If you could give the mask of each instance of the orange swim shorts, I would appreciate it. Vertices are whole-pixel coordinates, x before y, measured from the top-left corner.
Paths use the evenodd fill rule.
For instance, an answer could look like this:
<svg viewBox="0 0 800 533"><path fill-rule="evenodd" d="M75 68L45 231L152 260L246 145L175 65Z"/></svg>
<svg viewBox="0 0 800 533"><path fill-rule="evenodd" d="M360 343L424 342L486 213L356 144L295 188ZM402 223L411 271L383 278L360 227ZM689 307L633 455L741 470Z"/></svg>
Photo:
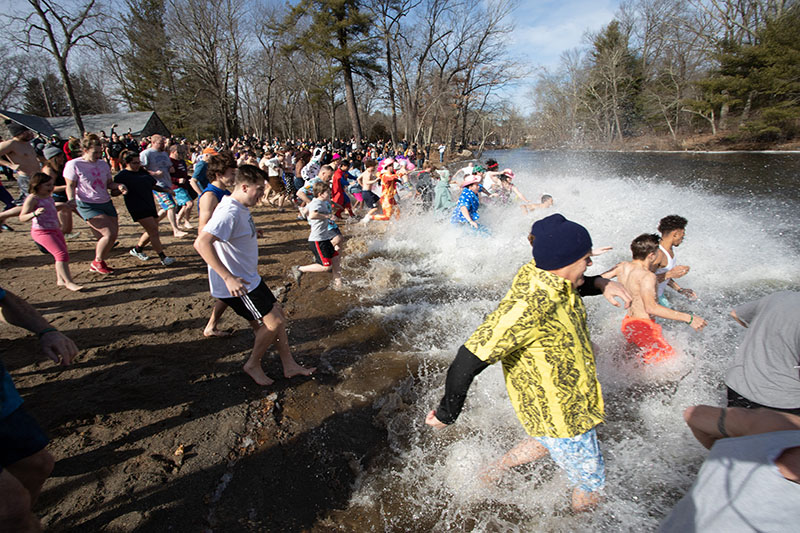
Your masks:
<svg viewBox="0 0 800 533"><path fill-rule="evenodd" d="M648 364L653 364L665 361L675 356L675 351L664 339L662 335L662 327L649 319L636 318L629 316L625 316L622 322L621 331L628 342L636 345L642 350L641 356L644 362Z"/></svg>

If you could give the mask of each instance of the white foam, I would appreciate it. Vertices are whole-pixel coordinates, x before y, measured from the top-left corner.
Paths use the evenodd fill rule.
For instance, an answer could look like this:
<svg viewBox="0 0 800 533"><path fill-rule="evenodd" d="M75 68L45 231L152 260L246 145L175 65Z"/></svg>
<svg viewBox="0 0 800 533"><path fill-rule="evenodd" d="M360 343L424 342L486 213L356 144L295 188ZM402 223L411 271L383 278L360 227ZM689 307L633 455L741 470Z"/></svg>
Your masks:
<svg viewBox="0 0 800 533"><path fill-rule="evenodd" d="M356 506L381 505L386 529L425 528L489 531L541 531L652 530L690 484L705 453L683 423L682 410L691 404L722 402L722 378L742 332L727 315L732 307L778 289L800 288L800 253L786 242L798 238L793 205L777 212L770 197L734 198L650 178L595 177L594 172L533 173L518 169L515 183L531 201L545 190L555 198L555 208L525 216L519 208L481 207L481 222L493 231L488 238L466 232L429 213L414 213L413 207L403 204L404 217L378 233L372 225L353 236L370 242L363 252L347 259L346 270L362 301L346 320L380 321L389 326L399 344L408 348L408 356L424 359L411 399L384 413L394 456L385 458L386 467L362 480L351 504ZM475 379L459 422L437 433L422 424L426 412L437 405L443 391L444 372L459 346L505 294L513 275L531 256L526 237L532 221L557 212L588 227L596 246L611 245L616 249L598 258L587 274L596 274L629 257L629 242L640 233L654 233L659 219L668 214L681 214L689 219L686 241L677 249L678 263L692 266L680 285L694 288L700 299L692 303L673 293L669 295L675 307L706 318L709 326L698 334L683 323L664 323L664 335L680 355L676 361L660 368L643 368L631 360L618 327L625 311L612 307L601 297L585 298L606 403L607 423L598 428L607 469L606 503L595 513L573 516L566 512L570 488L564 475L547 460L510 473L497 487L486 488L476 481L480 467L504 453L525 436L509 403L499 365L490 368Z"/></svg>

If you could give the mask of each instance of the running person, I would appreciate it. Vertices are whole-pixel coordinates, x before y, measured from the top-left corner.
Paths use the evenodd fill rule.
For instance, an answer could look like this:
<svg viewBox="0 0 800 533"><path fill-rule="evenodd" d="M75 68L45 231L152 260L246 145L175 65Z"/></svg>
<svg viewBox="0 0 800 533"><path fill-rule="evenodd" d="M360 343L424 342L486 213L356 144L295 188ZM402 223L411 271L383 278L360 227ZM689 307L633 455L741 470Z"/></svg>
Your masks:
<svg viewBox="0 0 800 533"><path fill-rule="evenodd" d="M632 261L620 263L602 275L605 279L617 278L632 296L633 302L622 322L621 330L627 341L639 347L643 361L649 364L666 361L675 356L675 350L663 339L661 326L653 321L654 316L686 323L698 332L707 325L704 319L689 313L680 312L660 305L656 299L656 276L652 271L658 253L659 239L657 235L643 233L631 242Z"/></svg>
<svg viewBox="0 0 800 533"><path fill-rule="evenodd" d="M194 247L208 265L211 296L221 299L238 314L250 322L256 321L254 345L250 356L242 369L259 385L267 386L274 382L266 375L261 366L261 359L271 345L276 345L283 368L284 376L288 378L299 375L309 376L316 369L300 366L291 355L286 330L286 320L281 307L258 273L258 250L257 233L249 208L258 204L265 191L266 176L258 167L246 165L236 170L235 187L231 195L224 197L195 241Z"/></svg>
<svg viewBox="0 0 800 533"><path fill-rule="evenodd" d="M66 191L70 206L76 207L79 214L89 225L97 240L94 259L90 266L90 271L106 275L114 272L105 262L116 241L118 233L118 217L117 212L111 200L111 195L120 195L125 187L113 182L110 167L102 158L102 143L96 134L87 134L81 142L82 156L68 161L64 168L64 175L67 185Z"/></svg>
<svg viewBox="0 0 800 533"><path fill-rule="evenodd" d="M202 192L198 201L199 209L198 232L201 232L210 219L214 211L224 197L230 195L234 185L236 166L236 162L232 152L224 151L210 157L208 163L208 174L211 180ZM219 330L218 324L228 306L224 301L216 299L209 320L202 334L207 337L226 337L232 334L232 330Z"/></svg>
<svg viewBox="0 0 800 533"><path fill-rule="evenodd" d="M686 219L677 215L671 215L660 219L658 229L661 234L661 241L659 245L659 253L653 266L658 280L658 288L657 293L659 304L665 307L672 307L665 295L665 290L667 286L675 290L680 294L692 300L696 299L695 293L690 289L680 287L675 280L687 274L690 270L690 266L678 265L675 256L674 247L680 246L685 237Z"/></svg>
<svg viewBox="0 0 800 533"><path fill-rule="evenodd" d="M57 207L51 193L56 185L52 177L42 172L37 172L31 178L29 184L29 193L24 202L19 217L21 222L32 221L31 236L34 241L48 251L55 258L55 268L57 275L57 285L62 286L72 291L80 291L83 287L76 284L73 280L69 267L69 254L64 236L60 229L58 210L63 209L71 209L67 204L61 204Z"/></svg>
<svg viewBox="0 0 800 533"><path fill-rule="evenodd" d="M572 486L572 507L574 511L589 511L598 504L605 481L604 461L597 442L596 427L603 421L604 407L600 384L597 378L594 352L586 321L586 311L581 296L603 293L612 304L619 305L613 298L618 297L628 304L631 298L620 285L599 277L583 278L587 267L591 265L592 241L587 229L556 214L534 223L529 236L534 260L522 266L517 273L506 296L459 350L447 373L444 395L438 407L428 413L425 423L437 429L456 422L473 379L491 364L501 361L510 400L520 421L529 437L487 468L482 476L485 481L497 480L510 468L542 458L549 453L555 462L566 471Z"/></svg>
<svg viewBox="0 0 800 533"><path fill-rule="evenodd" d="M142 169L138 153L126 150L120 154L120 161L125 168L114 177L114 181L125 186L126 190L123 194L126 207L133 221L138 223L146 230L140 237L135 247L130 250L130 255L147 262L150 258L144 254L143 248L149 241L158 255L162 265L169 266L175 262L174 258L165 255L158 231L158 217L155 203L153 197L153 191L166 192L171 194L171 190L161 187L156 181L146 170Z"/></svg>

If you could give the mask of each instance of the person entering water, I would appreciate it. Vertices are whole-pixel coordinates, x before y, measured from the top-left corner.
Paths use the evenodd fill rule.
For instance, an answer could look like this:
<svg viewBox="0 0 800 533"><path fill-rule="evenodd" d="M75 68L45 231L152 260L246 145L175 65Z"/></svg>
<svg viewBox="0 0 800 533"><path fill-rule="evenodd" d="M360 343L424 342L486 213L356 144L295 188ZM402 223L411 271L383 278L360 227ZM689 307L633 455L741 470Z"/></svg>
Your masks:
<svg viewBox="0 0 800 533"><path fill-rule="evenodd" d="M671 359L675 354L674 349L663 339L661 326L653 321L652 316L685 322L698 332L707 325L704 319L689 313L683 313L658 304L656 297L656 275L651 271L657 258L659 249L659 237L653 234L642 234L631 242L632 261L620 263L610 270L602 274L603 278L610 279L616 277L625 287L634 300L622 322L621 330L627 341L641 348L641 357L645 363L657 363Z"/></svg>
<svg viewBox="0 0 800 533"><path fill-rule="evenodd" d="M588 231L581 225L554 214L533 224L529 238L533 247L533 259L519 269L507 294L459 350L447 373L444 395L438 407L428 413L424 423L437 429L453 424L459 415L473 379L491 364L501 360L509 397L519 420L530 437L516 446L484 471L482 478L487 481L497 480L510 468L542 458L549 453L555 462L566 471L572 486L572 509L577 512L591 510L600 502L605 480L604 461L598 445L595 428L604 420L604 407L600 384L597 380L595 358L586 321L586 312L581 296L603 294L614 306L619 306L618 297L628 306L631 298L622 285L597 276L585 278L584 273L591 264L592 242Z"/></svg>
<svg viewBox="0 0 800 533"><path fill-rule="evenodd" d="M662 235L658 253L653 265L657 276L658 286L657 295L659 304L665 307L672 307L665 295L665 290L667 286L675 290L680 294L692 300L698 298L691 289L680 287L675 280L689 273L690 267L685 265L678 265L675 256L674 247L680 246L684 239L687 219L677 215L670 215L659 220L658 230Z"/></svg>

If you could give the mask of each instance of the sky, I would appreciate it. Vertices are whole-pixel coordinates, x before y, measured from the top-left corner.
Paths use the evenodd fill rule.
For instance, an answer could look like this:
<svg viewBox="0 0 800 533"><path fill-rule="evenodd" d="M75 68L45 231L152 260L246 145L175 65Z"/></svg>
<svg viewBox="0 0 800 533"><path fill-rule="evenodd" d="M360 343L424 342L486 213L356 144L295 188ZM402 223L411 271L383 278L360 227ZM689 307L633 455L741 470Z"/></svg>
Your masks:
<svg viewBox="0 0 800 533"><path fill-rule="evenodd" d="M521 0L513 14L514 30L512 34L509 49L513 57L523 62L532 72L528 78L522 81L512 90L511 97L516 105L522 108L529 105L526 94L536 78L536 70L541 66L552 70L558 67L561 54L570 49L585 45L584 36L587 31L596 32L612 20L620 2L615 0Z"/></svg>

